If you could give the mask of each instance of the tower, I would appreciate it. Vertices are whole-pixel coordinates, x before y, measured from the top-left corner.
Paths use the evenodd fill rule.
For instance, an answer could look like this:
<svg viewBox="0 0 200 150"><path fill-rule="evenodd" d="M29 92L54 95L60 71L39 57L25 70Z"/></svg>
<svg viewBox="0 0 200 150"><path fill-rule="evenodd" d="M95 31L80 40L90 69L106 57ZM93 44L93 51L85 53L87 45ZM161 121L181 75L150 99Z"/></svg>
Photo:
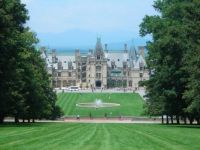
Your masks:
<svg viewBox="0 0 200 150"><path fill-rule="evenodd" d="M96 47L95 45L94 55L90 55L88 58L87 65L87 82L89 83L90 87L102 88L107 86L107 59L105 59L104 53L101 41L101 38L97 38Z"/></svg>
<svg viewBox="0 0 200 150"><path fill-rule="evenodd" d="M104 54L102 45L101 40L101 38L97 38L97 40L95 50L95 56L97 60L100 60L104 58Z"/></svg>

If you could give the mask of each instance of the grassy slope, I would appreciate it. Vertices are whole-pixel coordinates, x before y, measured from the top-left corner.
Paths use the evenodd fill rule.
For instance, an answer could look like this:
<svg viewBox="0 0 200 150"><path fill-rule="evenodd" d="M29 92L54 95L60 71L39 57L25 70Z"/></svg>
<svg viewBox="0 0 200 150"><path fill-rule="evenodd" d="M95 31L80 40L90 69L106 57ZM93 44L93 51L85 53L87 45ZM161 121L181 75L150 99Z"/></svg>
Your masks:
<svg viewBox="0 0 200 150"><path fill-rule="evenodd" d="M193 128L189 126L173 126L151 125L133 124L135 125L127 124L79 124L57 123L39 123L41 124L27 125L0 125L0 149L3 150L8 149L12 150L21 149L19 150L27 149L31 150L38 149L53 149L60 150L64 149L75 150L133 150L139 149L154 150L200 150L200 143L199 145L200 138L200 126Z"/></svg>
<svg viewBox="0 0 200 150"><path fill-rule="evenodd" d="M113 114L110 116L117 116L121 115L126 116L141 116L143 112L143 101L141 97L137 94L129 93L111 93L113 94L105 93L81 93L83 94L75 93L62 93L58 94L58 100L57 104L64 110L65 115L76 115L78 114L82 116L89 116L90 111L91 112L93 116L99 116L103 117L105 113L109 114ZM121 104L121 106L120 107L106 108L94 109L96 108L82 108L76 107L77 102L78 103L85 102L94 102L95 100L96 99L102 99L104 103L105 102L112 102Z"/></svg>

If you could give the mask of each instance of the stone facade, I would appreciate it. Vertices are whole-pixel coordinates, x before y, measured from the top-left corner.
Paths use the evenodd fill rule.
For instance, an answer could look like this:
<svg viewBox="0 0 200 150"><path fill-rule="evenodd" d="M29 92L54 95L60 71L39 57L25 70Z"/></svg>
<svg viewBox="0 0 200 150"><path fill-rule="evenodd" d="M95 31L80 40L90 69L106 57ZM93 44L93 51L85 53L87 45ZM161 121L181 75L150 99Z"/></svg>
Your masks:
<svg viewBox="0 0 200 150"><path fill-rule="evenodd" d="M104 50L100 38L98 38L97 41L96 46L94 50L89 50L88 54L83 54L78 50L75 51L75 54L67 55L57 55L55 50L48 54L46 53L45 49L41 48L42 56L46 61L48 73L51 75L52 86L59 88L66 87L74 85L78 86L82 88L112 88L116 87L137 89L139 86L139 82L145 80L149 80L149 72L146 68L145 56L145 52L144 47L139 47L139 50L137 52L134 46L131 47L129 51L127 48L127 44L124 45L124 50L120 51L113 51L107 49L107 44L105 44Z"/></svg>

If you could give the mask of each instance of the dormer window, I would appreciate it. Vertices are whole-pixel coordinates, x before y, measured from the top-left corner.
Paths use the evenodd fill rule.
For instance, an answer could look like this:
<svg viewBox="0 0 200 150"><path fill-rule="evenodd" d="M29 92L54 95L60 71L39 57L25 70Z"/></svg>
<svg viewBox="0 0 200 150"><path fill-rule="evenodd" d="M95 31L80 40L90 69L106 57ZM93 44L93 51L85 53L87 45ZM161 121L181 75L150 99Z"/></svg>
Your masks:
<svg viewBox="0 0 200 150"><path fill-rule="evenodd" d="M127 66L126 62L123 62L123 69L126 69L127 67Z"/></svg>
<svg viewBox="0 0 200 150"><path fill-rule="evenodd" d="M68 62L68 69L71 70L73 69L72 62Z"/></svg>
<svg viewBox="0 0 200 150"><path fill-rule="evenodd" d="M144 68L144 63L142 62L139 63L140 70L143 70Z"/></svg>
<svg viewBox="0 0 200 150"><path fill-rule="evenodd" d="M114 69L115 67L115 62L113 60L111 63L111 68Z"/></svg>

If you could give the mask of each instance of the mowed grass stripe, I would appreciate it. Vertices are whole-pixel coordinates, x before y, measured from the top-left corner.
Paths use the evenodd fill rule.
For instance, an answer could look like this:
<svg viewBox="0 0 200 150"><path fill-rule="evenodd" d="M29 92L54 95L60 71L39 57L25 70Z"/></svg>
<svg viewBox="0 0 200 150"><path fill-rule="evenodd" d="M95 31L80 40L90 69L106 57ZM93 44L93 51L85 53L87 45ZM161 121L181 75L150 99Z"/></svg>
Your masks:
<svg viewBox="0 0 200 150"><path fill-rule="evenodd" d="M171 126L136 124L83 124L79 123L75 124L67 123L44 123L42 124L30 124L30 127L26 126L23 127L14 125L8 126L6 125L0 126L0 149L2 150L6 149L11 150L22 149L30 149L28 150L37 149L58 149L89 150L87 149L104 150L132 150L139 149L156 150L165 149L163 150L171 149L186 150L190 149L195 150L200 150L199 140L200 141L200 126L180 126L182 127L175 126ZM19 132L19 137L15 132L13 136L3 136L6 130L9 132L14 131L12 130ZM30 128L34 128L33 132L28 132ZM7 141L8 138L11 141Z"/></svg>
<svg viewBox="0 0 200 150"><path fill-rule="evenodd" d="M178 131L182 128L177 128L174 126L171 130L169 125L165 130L165 126L151 125L150 125L144 125L142 129L142 130L138 127L140 126L136 126L135 130L131 129L127 126L121 126L121 127L130 132L135 132L142 135L140 136L144 138L142 139L148 139L146 140L150 141L150 145L154 145L156 146L152 149L163 149L164 146L166 148L164 149L172 150L170 149L181 150L186 150L194 143L193 147L200 147L200 145L196 145L195 142L198 143L198 141L196 141L200 139L200 137L197 138L196 136L198 134L195 134L195 136L190 139L189 145L186 139L189 137L184 134L187 132L189 134L191 133L186 131L185 132L180 132ZM155 127L159 127L159 132L157 132L157 128ZM188 130L187 127L184 129ZM174 134L176 136L171 136ZM190 140L191 140L192 138L193 140L191 141ZM147 143L146 145L148 145Z"/></svg>
<svg viewBox="0 0 200 150"><path fill-rule="evenodd" d="M84 138L83 137L83 135L78 134L83 131L87 130L88 126L80 126L79 124L79 126L75 128L71 128L70 130L60 130L62 131L61 134L57 135L50 140L46 145L42 145L35 148L37 149L41 149L39 148L44 147L46 149L62 149L62 145L65 145L65 148L69 148L75 145L79 144L78 139ZM68 143L67 145L65 144Z"/></svg>
<svg viewBox="0 0 200 150"><path fill-rule="evenodd" d="M173 146L171 146L169 142L165 140L165 138L160 137L154 134L149 133L144 131L141 131L137 129L133 129L135 130L126 127L124 126L120 126L122 131L123 130L130 132L129 133L133 132L131 133L133 133L137 136L135 137L141 137L139 138L143 137L147 141L149 142L150 145L150 143L156 146L156 149L162 149L163 145L166 149L172 150L176 150L177 148ZM148 149L150 149L149 147Z"/></svg>
<svg viewBox="0 0 200 150"><path fill-rule="evenodd" d="M121 143L119 144L117 149L119 150L123 149L127 150L138 149L142 149L146 148L146 143L144 146L144 141L145 143L146 139L137 134L134 133L134 128L131 132L127 130L126 130L119 125L115 126L117 125L113 124L113 127L108 127L110 131L112 136L112 137L110 138L115 139L115 144L118 143L116 144ZM134 146L134 147L132 146L133 144ZM149 145L148 143L147 145Z"/></svg>
<svg viewBox="0 0 200 150"><path fill-rule="evenodd" d="M70 144L66 147L70 149L72 147L74 148L72 149L77 149L77 150L81 149L85 149L86 146L87 148L89 141L93 140L93 139L96 135L96 126L90 126L86 125L87 127L88 128L84 128L84 132L82 131L80 131L78 132L82 134L78 134L74 137L70 138L71 141ZM64 142L60 144L62 145L65 145L66 141L63 141ZM60 149L67 148L65 147L61 147ZM79 124L82 126L85 124ZM68 142L69 144L69 141Z"/></svg>
<svg viewBox="0 0 200 150"><path fill-rule="evenodd" d="M9 143L8 141L4 141L7 143L1 144L1 146L11 146L12 148L13 143L17 145L31 145L33 143L41 143L36 146L39 146L40 148L40 144L44 145L45 145L46 142L50 142L48 141L53 138L57 135L60 136L61 134L62 133L68 131L73 131L73 128L79 127L79 128L81 127L77 124L78 125L70 126L64 130L60 130L60 128L56 128L52 130L47 129L49 128L44 127L40 127L35 130L31 133L27 134L22 131L21 132L17 137L21 137L19 138L24 140L20 140L16 141L16 136L17 135L13 135L13 136L9 138ZM50 129L52 129L51 126ZM31 135L32 137L29 136ZM49 136L49 140L48 138ZM14 137L15 139L13 139Z"/></svg>

